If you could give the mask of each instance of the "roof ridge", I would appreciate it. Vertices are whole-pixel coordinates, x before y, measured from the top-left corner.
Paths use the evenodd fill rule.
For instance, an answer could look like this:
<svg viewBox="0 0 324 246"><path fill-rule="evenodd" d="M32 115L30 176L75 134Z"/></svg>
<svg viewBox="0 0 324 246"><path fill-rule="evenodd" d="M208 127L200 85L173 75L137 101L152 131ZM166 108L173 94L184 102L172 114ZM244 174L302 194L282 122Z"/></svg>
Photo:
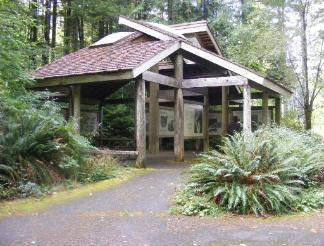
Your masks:
<svg viewBox="0 0 324 246"><path fill-rule="evenodd" d="M129 21L133 22L151 29L158 32L162 34L170 37L177 40L188 40L184 37L181 37L181 35L177 35L161 28L153 24L151 24L155 22L151 22L140 20L135 20L125 16L119 16L126 19ZM159 25L163 25L165 24L159 23L155 23ZM166 25L165 25L166 27L171 28L170 26ZM175 30L173 31L178 31L176 30Z"/></svg>
<svg viewBox="0 0 324 246"><path fill-rule="evenodd" d="M208 21L206 20L202 20L198 21L188 22L177 23L169 25L167 26L174 27L185 25L187 25L191 24L189 25L200 24L204 24L202 23L208 24Z"/></svg>

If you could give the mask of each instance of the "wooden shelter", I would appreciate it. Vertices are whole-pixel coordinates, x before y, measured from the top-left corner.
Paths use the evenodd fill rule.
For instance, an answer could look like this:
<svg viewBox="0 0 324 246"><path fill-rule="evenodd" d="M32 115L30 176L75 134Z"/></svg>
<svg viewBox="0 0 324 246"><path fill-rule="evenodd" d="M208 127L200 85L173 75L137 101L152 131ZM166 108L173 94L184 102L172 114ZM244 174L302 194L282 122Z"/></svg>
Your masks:
<svg viewBox="0 0 324 246"><path fill-rule="evenodd" d="M71 107L70 113L75 118L76 122L80 122L80 103L89 103L103 105L112 102L106 98L114 92L132 80L136 80L136 95L134 99L136 103L136 141L137 167L145 167L146 143L146 121L145 104L149 103L149 129L148 136L149 146L148 150L152 153L157 153L159 149L159 105L165 102L171 102L174 106L174 150L176 161L184 161L184 102L199 102L203 104L203 132L204 150L209 148L208 124L209 110L209 105L221 105L222 111L222 133L226 134L229 123L229 105L234 104L243 104L243 128L246 133L251 132L251 99L257 98L262 99L263 124L268 124L269 99L273 99L275 103L275 121L280 124L280 96L290 96L292 92L283 86L278 84L250 69L224 58L219 47L206 22L202 21L168 26L148 22L131 20L125 17L119 17L119 23L127 27L132 32L122 32L109 35L91 46L65 56L37 70L33 75L37 82L34 87L58 91L69 100ZM133 99L122 99L125 101Z"/></svg>

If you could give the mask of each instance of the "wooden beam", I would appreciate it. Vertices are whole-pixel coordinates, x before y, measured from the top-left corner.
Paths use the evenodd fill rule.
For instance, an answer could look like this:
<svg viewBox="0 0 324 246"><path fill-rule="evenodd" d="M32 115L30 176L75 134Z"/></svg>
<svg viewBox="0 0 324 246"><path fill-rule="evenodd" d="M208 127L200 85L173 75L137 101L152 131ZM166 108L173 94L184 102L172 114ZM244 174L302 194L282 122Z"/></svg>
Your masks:
<svg viewBox="0 0 324 246"><path fill-rule="evenodd" d="M76 85L72 86L73 110L73 116L75 124L76 129L79 133L80 131L80 126L81 108L81 86L79 85Z"/></svg>
<svg viewBox="0 0 324 246"><path fill-rule="evenodd" d="M138 153L136 162L135 166L138 168L145 168L146 143L146 130L145 109L145 82L143 79L140 79L136 80L136 131L135 129L136 135L136 149Z"/></svg>
<svg viewBox="0 0 324 246"><path fill-rule="evenodd" d="M268 102L269 97L267 93L263 93L262 104L262 122L265 126L266 125L269 123L268 121L269 115L269 111Z"/></svg>
<svg viewBox="0 0 324 246"><path fill-rule="evenodd" d="M203 114L203 149L204 151L208 151L209 149L209 96L204 96Z"/></svg>
<svg viewBox="0 0 324 246"><path fill-rule="evenodd" d="M120 18L119 16L119 22L117 22L121 25L124 25L131 28L143 33L147 34L147 35L151 36L160 40L170 40L173 38L169 36L162 33L158 31L153 30L153 29L146 26L136 21L133 21L125 17L121 16Z"/></svg>
<svg viewBox="0 0 324 246"><path fill-rule="evenodd" d="M251 91L251 99L262 99L263 97L263 92L254 92L252 93ZM243 92L242 94L232 95L234 94L230 95L229 96L229 100L239 100L243 99ZM266 93L268 94L268 98L270 99L272 98L276 98L277 96L269 94L270 93Z"/></svg>
<svg viewBox="0 0 324 246"><path fill-rule="evenodd" d="M159 111L159 102L158 98L159 90L159 84L151 82L150 84L149 93L149 145L149 152L153 154L157 154L159 151L159 123L160 118ZM155 66L152 70L158 72L159 70L158 66Z"/></svg>
<svg viewBox="0 0 324 246"><path fill-rule="evenodd" d="M157 83L163 85L169 86L171 87L178 88L178 85L176 79L171 77L160 74L154 72L148 71L144 71L146 72L143 72L142 78L146 81Z"/></svg>
<svg viewBox="0 0 324 246"><path fill-rule="evenodd" d="M229 87L227 86L223 86L222 89L222 135L224 136L228 133L229 117L229 98L228 100L229 94Z"/></svg>
<svg viewBox="0 0 324 246"><path fill-rule="evenodd" d="M183 90L184 94L184 96L195 96L193 95L199 96L203 96L208 95L208 88L204 87L199 87L201 88L188 88Z"/></svg>
<svg viewBox="0 0 324 246"><path fill-rule="evenodd" d="M245 134L249 135L251 132L251 89L250 85L244 85L243 88L243 126L243 130Z"/></svg>
<svg viewBox="0 0 324 246"><path fill-rule="evenodd" d="M68 119L72 118L73 116L73 86L69 86L69 100L68 115Z"/></svg>
<svg viewBox="0 0 324 246"><path fill-rule="evenodd" d="M183 96L186 97L201 97L205 95L208 95L208 91L207 90L197 90L199 91L194 90L197 89L195 88L193 89L183 89ZM170 90L160 90L159 93L159 98L168 99L174 99L174 90L172 89ZM207 88L202 88L205 89L209 89ZM197 88L199 89L201 88Z"/></svg>
<svg viewBox="0 0 324 246"><path fill-rule="evenodd" d="M119 72L115 72L104 74L82 75L68 76L70 77L40 78L34 78L36 79L36 83L35 84L30 87L32 88L43 88L55 86L69 85L78 84L93 83L109 81L113 81L128 80L133 78L133 74L131 70L130 70Z"/></svg>
<svg viewBox="0 0 324 246"><path fill-rule="evenodd" d="M206 87L215 87L226 86L243 85L247 84L247 79L241 76L229 76L227 77L219 77L205 78L187 79L183 80L182 84L182 88L187 88Z"/></svg>
<svg viewBox="0 0 324 246"><path fill-rule="evenodd" d="M280 125L281 121L281 99L282 98L279 97L275 98L275 123L278 125Z"/></svg>
<svg viewBox="0 0 324 246"><path fill-rule="evenodd" d="M183 57L182 55L178 53L175 59L175 77L178 83L179 87L179 88L175 89L175 107L174 114L175 112L174 120L175 118L174 137L174 150L176 161L180 162L184 161L184 111L183 92L181 88L180 89L182 78L183 80Z"/></svg>
<svg viewBox="0 0 324 246"><path fill-rule="evenodd" d="M177 42L172 45L154 56L150 59L146 61L137 67L133 69L133 76L134 78L138 76L149 69L150 68L157 64L164 59L168 57L175 52L180 49L180 44L181 43Z"/></svg>
<svg viewBox="0 0 324 246"><path fill-rule="evenodd" d="M138 152L136 151L128 151L116 150L106 149L102 149L104 150L99 150L99 153L104 155L121 156L138 156Z"/></svg>
<svg viewBox="0 0 324 246"><path fill-rule="evenodd" d="M199 57L210 62L227 69L235 73L253 81L269 89L285 96L291 96L292 92L288 89L263 77L256 73L240 65L234 63L222 57L194 46L185 42L181 42L181 49L189 53Z"/></svg>

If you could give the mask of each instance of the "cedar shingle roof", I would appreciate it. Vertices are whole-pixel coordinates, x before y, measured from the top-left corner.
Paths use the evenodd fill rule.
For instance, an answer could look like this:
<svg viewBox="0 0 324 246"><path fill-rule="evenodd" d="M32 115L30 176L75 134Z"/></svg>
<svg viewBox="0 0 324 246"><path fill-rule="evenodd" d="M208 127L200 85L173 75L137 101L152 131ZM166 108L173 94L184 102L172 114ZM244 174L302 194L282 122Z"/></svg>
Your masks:
<svg viewBox="0 0 324 246"><path fill-rule="evenodd" d="M135 31L135 33L113 44L109 45L90 47L85 48L60 58L50 64L44 66L33 73L34 78L43 78L60 77L110 72L133 69L160 52L169 47L177 40L171 40L165 41L157 40L141 33Z"/></svg>

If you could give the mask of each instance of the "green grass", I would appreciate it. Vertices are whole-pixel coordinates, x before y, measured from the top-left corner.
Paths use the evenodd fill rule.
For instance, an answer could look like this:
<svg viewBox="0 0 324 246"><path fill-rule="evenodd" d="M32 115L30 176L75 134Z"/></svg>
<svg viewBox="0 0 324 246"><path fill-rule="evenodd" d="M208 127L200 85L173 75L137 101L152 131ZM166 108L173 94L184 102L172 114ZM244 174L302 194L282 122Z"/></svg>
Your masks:
<svg viewBox="0 0 324 246"><path fill-rule="evenodd" d="M24 215L32 213L36 213L44 210L52 206L64 203L84 197L90 196L94 193L106 190L115 187L128 181L134 178L148 173L152 171L152 169L137 169L132 168L125 170L125 172L118 177L106 180L91 184L82 185L77 188L72 190L60 191L55 194L39 199L34 198L20 199L12 201L6 201L0 203L0 219L10 216L15 215Z"/></svg>

